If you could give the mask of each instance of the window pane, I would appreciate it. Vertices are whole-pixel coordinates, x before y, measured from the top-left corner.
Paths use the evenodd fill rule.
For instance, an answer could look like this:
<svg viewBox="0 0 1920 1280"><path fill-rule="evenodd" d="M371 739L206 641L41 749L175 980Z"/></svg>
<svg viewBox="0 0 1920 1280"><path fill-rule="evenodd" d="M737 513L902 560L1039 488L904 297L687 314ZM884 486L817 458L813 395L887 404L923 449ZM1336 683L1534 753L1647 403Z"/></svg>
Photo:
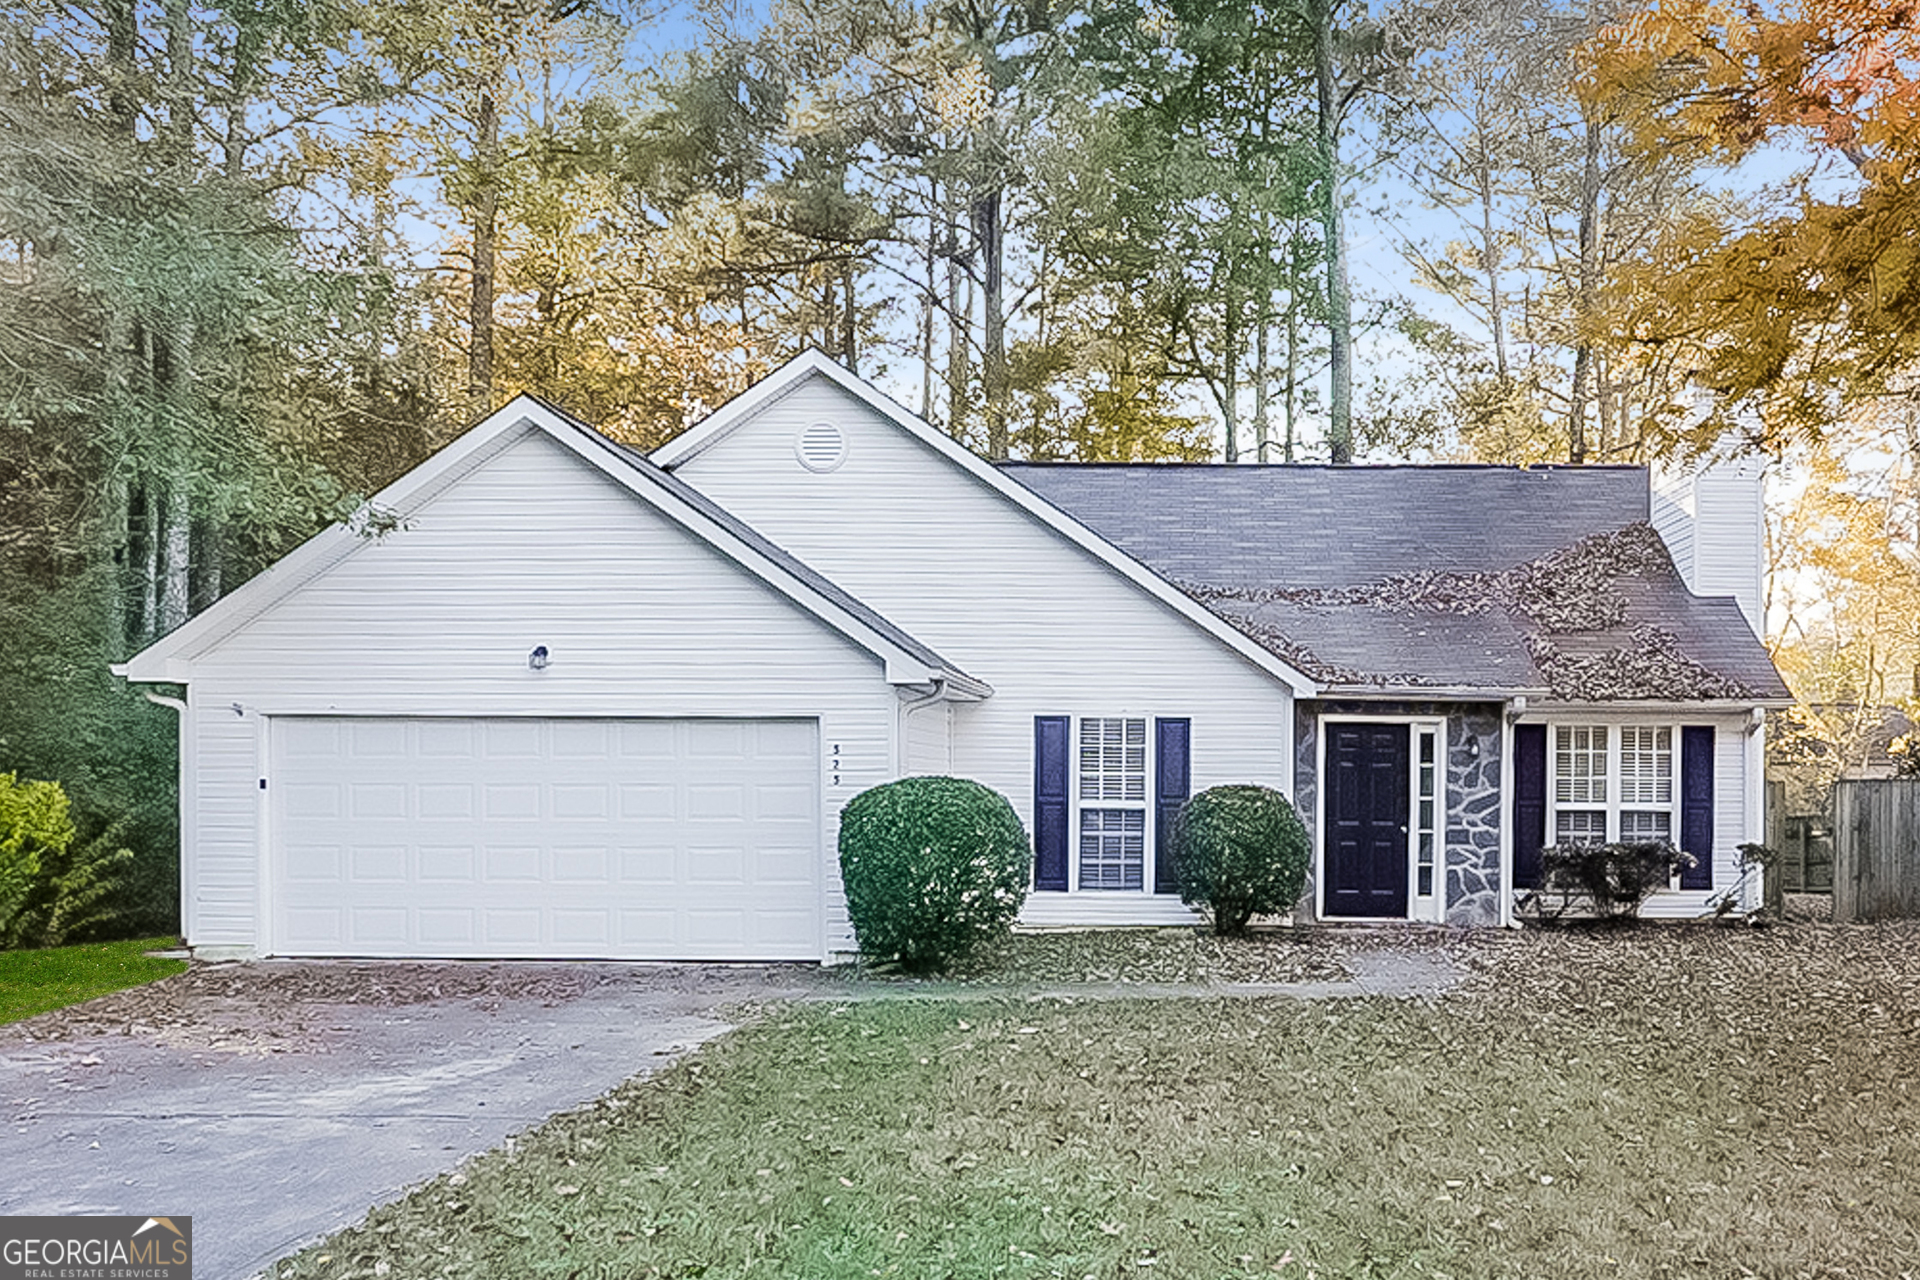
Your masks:
<svg viewBox="0 0 1920 1280"><path fill-rule="evenodd" d="M1417 894L1422 897L1430 897L1433 893L1434 868L1430 865L1423 865L1418 868L1418 881Z"/></svg>
<svg viewBox="0 0 1920 1280"><path fill-rule="evenodd" d="M1624 842L1671 840L1671 815L1666 812L1640 811L1622 811L1621 816L1621 838Z"/></svg>
<svg viewBox="0 0 1920 1280"><path fill-rule="evenodd" d="M1609 730L1607 726L1559 726L1556 731L1555 752L1555 799L1561 803L1604 803L1607 796L1607 754Z"/></svg>
<svg viewBox="0 0 1920 1280"><path fill-rule="evenodd" d="M1083 802L1118 801L1145 802L1147 787L1147 727L1145 718L1089 718L1080 720L1080 794Z"/></svg>
<svg viewBox="0 0 1920 1280"><path fill-rule="evenodd" d="M1085 808L1081 810L1079 888L1086 890L1107 889L1138 890L1143 888L1145 813L1142 809L1101 809Z"/></svg>
<svg viewBox="0 0 1920 1280"><path fill-rule="evenodd" d="M1606 816L1604 811L1572 810L1559 810L1556 816L1556 841L1601 844L1606 843Z"/></svg>
<svg viewBox="0 0 1920 1280"><path fill-rule="evenodd" d="M1665 804L1672 800L1672 732L1669 727L1634 727L1623 728L1621 746L1621 800L1626 803Z"/></svg>

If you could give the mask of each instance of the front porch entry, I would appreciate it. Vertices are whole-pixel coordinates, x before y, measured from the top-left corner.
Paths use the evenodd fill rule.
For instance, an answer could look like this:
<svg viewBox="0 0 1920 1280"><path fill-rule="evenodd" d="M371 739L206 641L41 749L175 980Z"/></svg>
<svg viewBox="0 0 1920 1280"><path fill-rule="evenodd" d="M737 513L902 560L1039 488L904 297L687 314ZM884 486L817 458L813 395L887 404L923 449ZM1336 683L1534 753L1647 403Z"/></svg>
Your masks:
<svg viewBox="0 0 1920 1280"><path fill-rule="evenodd" d="M1327 720L1324 765L1326 804L1324 835L1322 913L1331 918L1407 919L1409 899L1411 724Z"/></svg>

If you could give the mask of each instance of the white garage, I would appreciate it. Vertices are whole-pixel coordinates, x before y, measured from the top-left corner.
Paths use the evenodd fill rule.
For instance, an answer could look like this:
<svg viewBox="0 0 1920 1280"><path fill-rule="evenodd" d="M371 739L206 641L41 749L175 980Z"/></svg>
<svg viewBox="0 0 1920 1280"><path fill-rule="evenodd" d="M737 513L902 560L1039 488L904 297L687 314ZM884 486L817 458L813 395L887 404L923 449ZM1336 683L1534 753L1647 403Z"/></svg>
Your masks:
<svg viewBox="0 0 1920 1280"><path fill-rule="evenodd" d="M285 955L688 959L815 959L822 952L819 731L811 720L275 717L270 730L274 951Z"/></svg>
<svg viewBox="0 0 1920 1280"><path fill-rule="evenodd" d="M692 960L831 960L856 946L836 862L839 810L864 788L947 759L939 703L985 699L992 690L659 467L545 406L520 399L376 495L378 532L348 524L326 530L115 670L179 713L182 931L197 955ZM900 732L912 712L919 738Z"/></svg>

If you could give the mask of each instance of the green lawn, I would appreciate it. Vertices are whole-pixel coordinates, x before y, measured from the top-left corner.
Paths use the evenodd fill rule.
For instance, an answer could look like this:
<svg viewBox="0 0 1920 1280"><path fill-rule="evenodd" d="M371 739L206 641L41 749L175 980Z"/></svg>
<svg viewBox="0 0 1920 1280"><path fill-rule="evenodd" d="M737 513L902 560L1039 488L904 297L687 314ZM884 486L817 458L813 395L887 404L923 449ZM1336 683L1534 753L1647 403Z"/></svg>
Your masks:
<svg viewBox="0 0 1920 1280"><path fill-rule="evenodd" d="M1038 1002L902 1000L784 1008L664 1073L555 1120L275 1268L279 1276L636 1277L1400 1277L1899 1276L1920 1259L1920 952L1912 935L1667 932L1609 938L1495 937L1474 981L1440 1000Z"/></svg>
<svg viewBox="0 0 1920 1280"><path fill-rule="evenodd" d="M188 967L186 961L154 959L142 952L176 946L178 939L165 937L34 950L0 951L0 1023L6 1023L184 972Z"/></svg>

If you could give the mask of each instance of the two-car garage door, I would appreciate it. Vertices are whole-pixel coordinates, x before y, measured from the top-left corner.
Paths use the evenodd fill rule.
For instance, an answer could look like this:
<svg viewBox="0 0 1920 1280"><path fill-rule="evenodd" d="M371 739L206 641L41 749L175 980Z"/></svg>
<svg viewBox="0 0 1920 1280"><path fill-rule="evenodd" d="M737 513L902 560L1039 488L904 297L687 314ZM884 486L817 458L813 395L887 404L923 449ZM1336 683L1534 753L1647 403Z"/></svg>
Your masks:
<svg viewBox="0 0 1920 1280"><path fill-rule="evenodd" d="M818 733L812 720L465 719L275 717L270 730L272 951L283 955L599 957L650 959L818 959L822 948Z"/></svg>

